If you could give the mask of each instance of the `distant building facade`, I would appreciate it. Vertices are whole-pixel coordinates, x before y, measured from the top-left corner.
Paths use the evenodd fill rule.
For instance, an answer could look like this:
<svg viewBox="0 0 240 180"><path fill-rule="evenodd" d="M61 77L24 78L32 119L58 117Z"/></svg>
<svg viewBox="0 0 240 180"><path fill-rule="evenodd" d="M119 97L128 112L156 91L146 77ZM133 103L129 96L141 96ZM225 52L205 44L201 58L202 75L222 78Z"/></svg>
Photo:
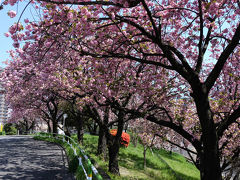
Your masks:
<svg viewBox="0 0 240 180"><path fill-rule="evenodd" d="M0 82L0 124L4 125L6 123L8 119L10 114L10 110L7 104L6 105L5 96L5 90L2 86ZM2 69L0 69L0 72L2 72Z"/></svg>

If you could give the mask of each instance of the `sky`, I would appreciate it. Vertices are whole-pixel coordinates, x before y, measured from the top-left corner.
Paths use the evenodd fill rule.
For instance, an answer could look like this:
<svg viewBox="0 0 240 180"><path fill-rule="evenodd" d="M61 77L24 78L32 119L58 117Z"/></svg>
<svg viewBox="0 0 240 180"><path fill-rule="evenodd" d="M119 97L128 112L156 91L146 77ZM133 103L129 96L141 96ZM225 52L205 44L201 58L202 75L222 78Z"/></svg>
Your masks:
<svg viewBox="0 0 240 180"><path fill-rule="evenodd" d="M12 44L13 44L13 40L12 42L11 37L5 37L4 33L8 32L9 27L16 22L18 22L20 15L26 5L26 3L19 3L18 5L14 6L3 6L5 7L1 10L0 11L0 67L4 68L5 66L6 68L6 64L2 63L8 59L9 59L9 55L8 55L7 51L13 49ZM26 11L24 11L24 13L21 19L20 18L20 22L23 22L26 17L29 17L30 20L32 16L30 11L31 7L28 7ZM17 14L15 18L10 18L7 14L7 13L9 10L13 10L17 12Z"/></svg>
<svg viewBox="0 0 240 180"><path fill-rule="evenodd" d="M16 21L16 18L12 19L7 15L7 12L12 8L8 6L5 6L4 9L0 10L0 24L1 22L0 29L0 67L4 67L7 66L3 64L3 60L4 62L8 57L7 51L10 49L11 49L12 43L13 43L10 37L9 38L5 37L4 33L7 32L8 32L8 28Z"/></svg>

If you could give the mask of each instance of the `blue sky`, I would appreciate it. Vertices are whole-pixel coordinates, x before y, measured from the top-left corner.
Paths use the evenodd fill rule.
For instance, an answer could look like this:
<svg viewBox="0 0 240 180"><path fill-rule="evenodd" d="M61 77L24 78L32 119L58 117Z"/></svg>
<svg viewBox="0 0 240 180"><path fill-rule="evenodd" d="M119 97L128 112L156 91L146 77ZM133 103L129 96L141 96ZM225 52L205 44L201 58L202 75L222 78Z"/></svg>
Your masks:
<svg viewBox="0 0 240 180"><path fill-rule="evenodd" d="M3 6L5 7L1 10L0 11L0 67L6 67L6 65L2 63L4 62L2 61L6 61L6 59L9 59L9 56L7 52L9 50L14 48L12 46L13 42L11 39L11 37L5 37L4 33L8 32L9 27L13 24L18 21L19 18L21 13L26 5L26 3L19 3L18 5L14 6ZM21 19L20 22L23 22L24 18L29 16L30 17L32 16L30 12L30 8L29 6L25 12L24 11L24 15ZM13 10L17 12L17 16L14 18L10 18L7 14L7 13L9 10Z"/></svg>
<svg viewBox="0 0 240 180"><path fill-rule="evenodd" d="M17 18L15 18L11 19L7 14L8 11L14 7L6 6L5 6L3 10L0 11L1 26L0 27L0 65L1 67L5 66L2 62L6 60L8 57L7 50L11 49L12 43L13 43L10 37L9 38L5 37L4 33L7 32L8 32L8 28L16 21L17 21Z"/></svg>

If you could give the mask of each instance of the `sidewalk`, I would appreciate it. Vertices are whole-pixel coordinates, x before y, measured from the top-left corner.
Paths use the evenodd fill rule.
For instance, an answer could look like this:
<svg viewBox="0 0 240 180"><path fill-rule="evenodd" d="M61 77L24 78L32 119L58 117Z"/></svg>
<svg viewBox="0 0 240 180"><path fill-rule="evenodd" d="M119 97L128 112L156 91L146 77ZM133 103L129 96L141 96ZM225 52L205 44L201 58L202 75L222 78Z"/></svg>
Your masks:
<svg viewBox="0 0 240 180"><path fill-rule="evenodd" d="M0 136L0 179L3 180L17 179L20 180L70 180L74 179L72 175L68 173L68 165L66 156L64 150L59 146L52 143L41 141L36 141L30 136Z"/></svg>

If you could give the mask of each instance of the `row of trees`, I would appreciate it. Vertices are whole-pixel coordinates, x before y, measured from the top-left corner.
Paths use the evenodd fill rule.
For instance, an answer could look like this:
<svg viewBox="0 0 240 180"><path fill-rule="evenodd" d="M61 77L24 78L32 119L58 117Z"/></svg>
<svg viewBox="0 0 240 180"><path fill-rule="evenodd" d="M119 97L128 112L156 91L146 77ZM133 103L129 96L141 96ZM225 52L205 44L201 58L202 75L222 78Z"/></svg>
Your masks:
<svg viewBox="0 0 240 180"><path fill-rule="evenodd" d="M131 121L131 127L139 126L139 118L145 119L147 128L143 131L153 136L164 137L164 141L181 147L178 139L179 135L195 148L195 152L188 150L189 154L196 153L197 159L192 159L201 174L201 179L222 179L221 173L239 158L240 94L239 84L240 78L239 44L240 34L240 0L222 1L213 1L187 0L183 1L149 0L95 1L41 0L32 3L40 10L41 16L37 23L26 19L24 26L18 23L11 26L8 33L14 41L15 51L11 51L12 60L2 75L8 95L8 99L15 114L22 114L30 109L33 116L40 116L48 123L53 122L53 132L56 132L57 125L63 114L58 105L62 99L67 100L71 109L73 118L79 128L79 141L82 135L82 127L85 117L90 118L99 125L99 153L104 151L101 147L107 147L109 154L109 171L119 174L117 159L120 143L121 134L126 123ZM118 130L116 136L111 136L109 130L112 125L117 125ZM5 5L19 2L15 1L4 1Z"/></svg>

